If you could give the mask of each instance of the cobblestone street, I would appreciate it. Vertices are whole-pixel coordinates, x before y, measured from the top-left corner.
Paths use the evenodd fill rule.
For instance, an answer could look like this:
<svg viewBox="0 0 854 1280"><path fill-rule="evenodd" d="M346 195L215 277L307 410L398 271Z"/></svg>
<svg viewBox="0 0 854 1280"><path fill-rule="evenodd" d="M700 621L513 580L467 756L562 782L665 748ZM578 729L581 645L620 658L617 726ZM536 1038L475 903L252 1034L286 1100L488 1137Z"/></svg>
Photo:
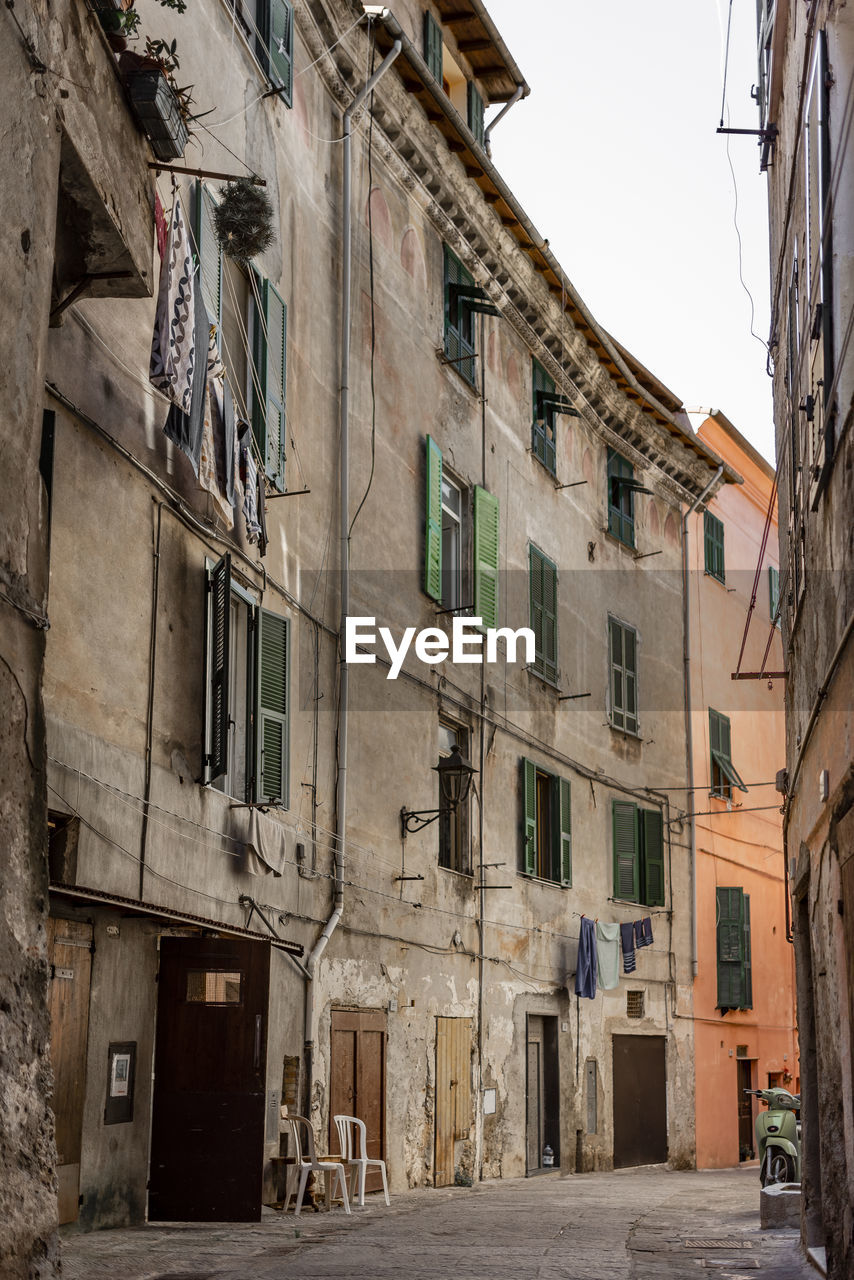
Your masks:
<svg viewBox="0 0 854 1280"><path fill-rule="evenodd" d="M757 1169L677 1173L656 1167L562 1178L558 1175L484 1183L470 1189L421 1190L394 1197L390 1209L374 1196L348 1219L338 1207L330 1214L304 1211L300 1219L267 1210L261 1223L249 1225L163 1225L64 1237L63 1272L66 1280L264 1280L312 1280L316 1278L442 1280L652 1280L700 1276L709 1271L725 1280L813 1280L819 1274L801 1257L796 1231L760 1231Z"/></svg>

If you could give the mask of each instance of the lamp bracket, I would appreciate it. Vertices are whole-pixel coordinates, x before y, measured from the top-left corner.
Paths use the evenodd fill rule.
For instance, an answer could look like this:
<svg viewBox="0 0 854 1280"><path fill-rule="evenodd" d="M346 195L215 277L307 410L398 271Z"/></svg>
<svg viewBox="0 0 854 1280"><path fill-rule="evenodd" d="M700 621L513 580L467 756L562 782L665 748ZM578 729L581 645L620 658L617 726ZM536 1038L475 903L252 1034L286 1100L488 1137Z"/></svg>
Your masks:
<svg viewBox="0 0 854 1280"><path fill-rule="evenodd" d="M423 811L409 811L403 806L400 811L401 829L401 836L405 839L407 835L419 832L436 821L445 810L439 809Z"/></svg>

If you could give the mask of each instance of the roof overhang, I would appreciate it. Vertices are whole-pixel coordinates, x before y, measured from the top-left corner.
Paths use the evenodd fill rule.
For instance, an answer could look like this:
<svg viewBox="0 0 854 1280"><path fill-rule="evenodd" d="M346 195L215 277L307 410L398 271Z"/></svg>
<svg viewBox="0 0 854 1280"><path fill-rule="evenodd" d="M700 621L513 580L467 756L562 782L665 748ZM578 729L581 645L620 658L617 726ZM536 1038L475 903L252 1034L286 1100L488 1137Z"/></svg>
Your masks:
<svg viewBox="0 0 854 1280"><path fill-rule="evenodd" d="M527 96L530 89L481 0L433 0L444 25L452 31L458 49L465 57L484 89L489 103L507 102L521 87L523 96Z"/></svg>

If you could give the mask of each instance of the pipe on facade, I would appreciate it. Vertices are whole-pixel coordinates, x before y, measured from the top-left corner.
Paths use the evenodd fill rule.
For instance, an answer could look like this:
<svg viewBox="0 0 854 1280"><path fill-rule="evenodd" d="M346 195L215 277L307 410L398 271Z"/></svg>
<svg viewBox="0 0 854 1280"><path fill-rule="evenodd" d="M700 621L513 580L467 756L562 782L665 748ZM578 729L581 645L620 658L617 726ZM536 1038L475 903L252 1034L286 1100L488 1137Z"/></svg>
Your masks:
<svg viewBox="0 0 854 1280"><path fill-rule="evenodd" d="M683 651L684 712L685 720L688 791L687 796L688 819L690 834L690 882L692 973L695 978L698 972L697 910L696 879L696 837L694 819L693 767L693 741L690 672L690 609L688 547L688 519L699 508L724 472L725 465L722 461L716 472L704 490L689 507L682 520Z"/></svg>
<svg viewBox="0 0 854 1280"><path fill-rule="evenodd" d="M332 912L306 961L306 992L304 1022L307 1103L311 1103L311 1066L314 1038L314 981L317 965L342 917L344 908L344 851L346 836L348 702L349 690L348 670L342 648L349 605L350 575L349 564L349 404L352 265L352 118L400 53L403 43L398 40L346 110L343 117L342 242L342 310L339 469L339 511L341 578L341 602L339 637L339 664L340 676L337 732L336 841L334 864L334 896Z"/></svg>
<svg viewBox="0 0 854 1280"><path fill-rule="evenodd" d="M514 93L491 122L484 132L484 149L491 160L491 134L495 128L509 111L525 94L526 85L518 84Z"/></svg>

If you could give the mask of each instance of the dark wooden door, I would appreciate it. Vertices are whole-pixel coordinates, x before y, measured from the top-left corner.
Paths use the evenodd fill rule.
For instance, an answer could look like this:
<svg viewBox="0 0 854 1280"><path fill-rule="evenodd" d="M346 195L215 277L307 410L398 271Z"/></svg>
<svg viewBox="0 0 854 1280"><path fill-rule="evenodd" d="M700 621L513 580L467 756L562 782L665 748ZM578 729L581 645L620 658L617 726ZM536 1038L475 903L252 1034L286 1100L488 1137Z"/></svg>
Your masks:
<svg viewBox="0 0 854 1280"><path fill-rule="evenodd" d="M737 1062L737 1090L739 1161L754 1159L754 1126L753 1099L743 1091L752 1088L752 1061L740 1058Z"/></svg>
<svg viewBox="0 0 854 1280"><path fill-rule="evenodd" d="M149 1219L161 1221L256 1221L260 1219L264 1144L267 1019L270 953L269 945L236 939L180 938L163 937L161 943L155 1057L149 1204Z"/></svg>
<svg viewBox="0 0 854 1280"><path fill-rule="evenodd" d="M333 1010L331 1033L331 1076L329 1130L330 1152L336 1153L340 1150L333 1115L342 1114L355 1116L365 1122L368 1158L385 1160L385 1070L386 1014L376 1010ZM365 1190L372 1191L382 1189L380 1170L368 1167Z"/></svg>
<svg viewBox="0 0 854 1280"><path fill-rule="evenodd" d="M664 1037L614 1035L613 1042L614 1167L618 1168L665 1162L667 1158L666 1067Z"/></svg>
<svg viewBox="0 0 854 1280"><path fill-rule="evenodd" d="M58 1219L60 1224L75 1222L78 1216L80 1166L85 1088L91 966L92 926L84 922L50 918L48 922L48 950L50 969L49 1003L51 1024L51 1057L54 1079L52 1102L55 1120L58 1172Z"/></svg>
<svg viewBox="0 0 854 1280"><path fill-rule="evenodd" d="M436 1017L436 1072L435 1119L434 1186L453 1185L455 1176L455 1141L469 1139L472 1119L471 1069L472 1019L468 1018Z"/></svg>

